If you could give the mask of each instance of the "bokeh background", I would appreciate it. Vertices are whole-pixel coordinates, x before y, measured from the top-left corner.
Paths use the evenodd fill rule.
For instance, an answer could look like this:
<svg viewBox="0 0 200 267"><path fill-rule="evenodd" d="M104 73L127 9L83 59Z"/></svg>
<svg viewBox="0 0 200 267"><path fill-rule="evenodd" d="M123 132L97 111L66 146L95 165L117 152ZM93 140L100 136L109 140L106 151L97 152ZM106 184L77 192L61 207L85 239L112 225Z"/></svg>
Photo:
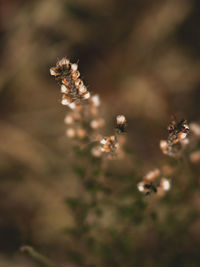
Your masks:
<svg viewBox="0 0 200 267"><path fill-rule="evenodd" d="M0 7L0 172L0 267L19 266L37 266L18 251L23 244L31 245L65 266L69 266L66 255L67 238L63 233L64 228L73 224L73 217L63 201L68 195L73 196L80 186L70 169L74 159L70 140L66 138L63 120L66 111L60 104L60 91L54 80L50 77L49 69L60 58L67 56L74 62L79 62L79 67L85 82L91 91L100 95L102 102L102 113L107 122L106 134L112 133L114 115L124 113L128 119L128 149L133 152L141 167L136 171L140 176L166 159L159 149L159 140L167 137L166 127L172 114L176 114L179 118L185 118L190 122L199 120L200 114L200 2L196 0L87 0L40 0L36 1L12 0L1 0ZM170 238L174 241L161 248L167 251L164 260L170 254L173 259L186 257L186 265L182 265L182 261L173 261L168 266L198 266L199 259L200 223L199 218L182 241L188 243L181 252L177 249L179 236L174 232ZM155 244L152 258L148 255L151 262L136 266L166 266L163 261L154 259L161 253ZM149 252L142 247L137 251L142 258ZM199 201L195 210L199 215ZM151 244L158 242L151 236Z"/></svg>

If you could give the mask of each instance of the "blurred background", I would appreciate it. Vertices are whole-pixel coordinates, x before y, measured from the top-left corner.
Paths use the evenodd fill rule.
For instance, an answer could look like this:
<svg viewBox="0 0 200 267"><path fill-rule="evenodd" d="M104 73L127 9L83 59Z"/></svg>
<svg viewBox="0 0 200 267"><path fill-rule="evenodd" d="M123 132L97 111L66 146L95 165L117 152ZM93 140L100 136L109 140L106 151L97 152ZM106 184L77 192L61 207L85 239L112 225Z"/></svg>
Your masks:
<svg viewBox="0 0 200 267"><path fill-rule="evenodd" d="M102 112L107 122L106 134L112 133L114 115L124 113L128 119L128 147L142 167L136 172L142 176L150 169L160 164L165 158L159 148L159 140L167 137L166 127L172 114L176 114L178 118L186 118L189 122L200 120L200 52L200 2L196 0L125 0L40 0L36 1L12 0L1 0L0 7L0 174L0 267L21 266L36 266L31 261L19 252L19 248L25 244L32 245L64 266L67 261L66 248L67 239L63 232L64 228L73 224L73 218L63 200L66 196L72 196L77 192L79 185L71 170L72 156L71 141L66 138L63 120L67 110L60 105L60 89L49 74L49 68L65 55L73 62L78 62L81 74L90 91L100 95L102 102ZM160 252L158 239L152 238L154 246L154 257L146 257L151 261L136 266L198 266L199 258L198 246L200 241L199 201L195 210L198 218L183 238L187 244L182 251L177 251L177 240L179 236L171 234L171 241L161 248L167 251L160 261L154 260ZM142 244L137 251L141 257L146 255ZM167 265L163 264L169 254L173 260ZM186 265L176 260L178 256L185 259Z"/></svg>

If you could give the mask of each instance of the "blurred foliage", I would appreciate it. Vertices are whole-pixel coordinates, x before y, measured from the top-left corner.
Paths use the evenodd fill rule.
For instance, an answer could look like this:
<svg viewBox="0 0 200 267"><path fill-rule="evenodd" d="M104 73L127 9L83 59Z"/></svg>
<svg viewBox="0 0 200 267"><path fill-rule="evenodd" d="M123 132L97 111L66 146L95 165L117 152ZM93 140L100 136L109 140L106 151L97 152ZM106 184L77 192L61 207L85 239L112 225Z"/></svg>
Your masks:
<svg viewBox="0 0 200 267"><path fill-rule="evenodd" d="M199 121L200 81L200 37L199 33L200 19L200 3L196 0L141 0L59 0L22 1L2 0L0 7L1 20L0 29L0 162L0 267L31 267L37 265L19 251L20 247L26 244L33 246L36 250L50 258L60 266L66 267L81 266L184 266L199 267L200 223L200 216L199 166L189 163L187 159L177 161L166 158L159 150L159 140L165 136L165 131L170 115L174 113L191 121ZM65 55L79 62L81 72L90 90L100 94L103 104L102 114L108 122L107 133L111 132L113 126L111 120L115 114L124 113L128 119L127 149L125 160L110 161L102 175L101 162L90 157L87 152L72 146L71 141L65 137L63 121L65 110L60 104L60 92L49 74L49 68L54 65L55 61ZM154 197L146 198L137 191L136 184L145 173L154 166L159 167L164 163L169 164L175 169L172 179L172 190L161 199Z"/></svg>

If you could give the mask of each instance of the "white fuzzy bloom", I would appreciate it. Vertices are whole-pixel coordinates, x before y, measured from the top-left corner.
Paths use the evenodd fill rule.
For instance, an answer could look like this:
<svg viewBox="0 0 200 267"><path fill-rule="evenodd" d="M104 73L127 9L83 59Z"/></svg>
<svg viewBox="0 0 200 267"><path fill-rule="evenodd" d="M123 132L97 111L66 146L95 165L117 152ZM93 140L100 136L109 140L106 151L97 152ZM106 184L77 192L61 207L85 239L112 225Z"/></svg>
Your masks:
<svg viewBox="0 0 200 267"><path fill-rule="evenodd" d="M137 186L139 191L142 192L144 191L144 182L140 182L140 184L139 182Z"/></svg>
<svg viewBox="0 0 200 267"><path fill-rule="evenodd" d="M78 70L78 64L74 63L72 64L71 65L71 70L74 72Z"/></svg>
<svg viewBox="0 0 200 267"><path fill-rule="evenodd" d="M73 102L68 105L71 109L75 109L76 108L76 104Z"/></svg>
<svg viewBox="0 0 200 267"><path fill-rule="evenodd" d="M70 103L70 102L67 98L63 98L61 101L61 104L64 105L69 105Z"/></svg>
<svg viewBox="0 0 200 267"><path fill-rule="evenodd" d="M98 107L100 104L100 99L98 95L95 95L91 97L92 102L94 105L94 106Z"/></svg>
<svg viewBox="0 0 200 267"><path fill-rule="evenodd" d="M168 191L170 188L170 183L168 179L164 178L162 178L161 181L161 185L165 191Z"/></svg>
<svg viewBox="0 0 200 267"><path fill-rule="evenodd" d="M188 124L183 124L183 127L188 130L190 129Z"/></svg>
<svg viewBox="0 0 200 267"><path fill-rule="evenodd" d="M50 68L50 75L55 76L56 74L55 70L52 68Z"/></svg>
<svg viewBox="0 0 200 267"><path fill-rule="evenodd" d="M61 93L68 93L69 91L69 90L63 83L61 86Z"/></svg>
<svg viewBox="0 0 200 267"><path fill-rule="evenodd" d="M124 124L126 121L126 119L124 115L119 115L116 117L117 123L118 124Z"/></svg>
<svg viewBox="0 0 200 267"><path fill-rule="evenodd" d="M103 145L105 145L107 143L107 139L105 138L104 138L99 142Z"/></svg>
<svg viewBox="0 0 200 267"><path fill-rule="evenodd" d="M69 65L70 62L69 59L68 59L65 57L61 59L58 64L61 66L65 65Z"/></svg>
<svg viewBox="0 0 200 267"><path fill-rule="evenodd" d="M82 85L81 85L78 90L80 94L83 94L87 92L87 90L86 86Z"/></svg>
<svg viewBox="0 0 200 267"><path fill-rule="evenodd" d="M160 146L161 150L163 150L167 149L168 145L166 140L161 140L160 142Z"/></svg>
<svg viewBox="0 0 200 267"><path fill-rule="evenodd" d="M90 92L88 92L84 95L83 99L89 99L90 97Z"/></svg>

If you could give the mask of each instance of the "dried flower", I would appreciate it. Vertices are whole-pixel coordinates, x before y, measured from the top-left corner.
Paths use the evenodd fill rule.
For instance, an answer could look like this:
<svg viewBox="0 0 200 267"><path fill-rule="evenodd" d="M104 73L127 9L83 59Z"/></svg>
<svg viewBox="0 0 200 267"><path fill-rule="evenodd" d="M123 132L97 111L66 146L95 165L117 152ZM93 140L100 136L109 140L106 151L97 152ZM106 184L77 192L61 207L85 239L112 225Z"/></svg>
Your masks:
<svg viewBox="0 0 200 267"><path fill-rule="evenodd" d="M168 139L166 140L161 140L160 143L160 147L163 153L168 155L171 156L176 157L180 156L183 148L187 143L188 145L188 140L185 138L188 136L189 132L189 126L186 120L184 120L184 119L178 122L176 121L174 117L173 118L169 125L168 126L168 134L169 132Z"/></svg>
<svg viewBox="0 0 200 267"><path fill-rule="evenodd" d="M56 63L56 66L50 69L50 74L55 77L61 87L62 99L61 104L69 107L72 111L66 116L64 121L67 125L71 125L71 128L67 129L66 135L71 138L76 136L80 139L83 139L88 141L92 141L96 139L93 133L104 125L104 119L99 116L99 112L100 100L98 95L91 95L80 76L80 72L78 70L78 64L69 62L71 61L65 57ZM104 153L111 157L116 154L119 147L117 135L111 135L113 136L106 137L102 139L99 146L93 147L91 153L95 156L100 156ZM125 132L126 124L126 119L124 115L118 115L116 119L117 123L116 129L118 134Z"/></svg>
<svg viewBox="0 0 200 267"><path fill-rule="evenodd" d="M117 139L116 136L111 136L109 137L105 137L100 141L101 147L101 151L106 153L115 154L116 150L118 147Z"/></svg>
<svg viewBox="0 0 200 267"><path fill-rule="evenodd" d="M116 123L117 123L116 127L116 131L119 133L124 133L126 129L126 119L124 115L118 115L116 118Z"/></svg>
<svg viewBox="0 0 200 267"><path fill-rule="evenodd" d="M66 98L60 102L64 105L67 105L73 102L79 102L83 100L86 100L90 98L90 93L88 92L86 87L81 79L79 78L80 74L78 70L78 64L75 63L71 63L65 56L64 58L57 62L56 66L51 68L50 70L50 74L56 78L61 86L61 93L65 94L65 97L67 97L68 101L65 100Z"/></svg>
<svg viewBox="0 0 200 267"><path fill-rule="evenodd" d="M138 190L141 192L144 192L146 196L147 195L149 195L153 192L156 193L157 191L157 187L151 182L141 181L143 182L138 183L137 188L138 186Z"/></svg>
<svg viewBox="0 0 200 267"><path fill-rule="evenodd" d="M163 195L163 192L169 190L170 188L170 183L168 179L161 176L161 171L158 169L154 169L146 174L143 179L137 186L139 191L143 192L147 195L149 195L152 193L159 193L159 195Z"/></svg>

